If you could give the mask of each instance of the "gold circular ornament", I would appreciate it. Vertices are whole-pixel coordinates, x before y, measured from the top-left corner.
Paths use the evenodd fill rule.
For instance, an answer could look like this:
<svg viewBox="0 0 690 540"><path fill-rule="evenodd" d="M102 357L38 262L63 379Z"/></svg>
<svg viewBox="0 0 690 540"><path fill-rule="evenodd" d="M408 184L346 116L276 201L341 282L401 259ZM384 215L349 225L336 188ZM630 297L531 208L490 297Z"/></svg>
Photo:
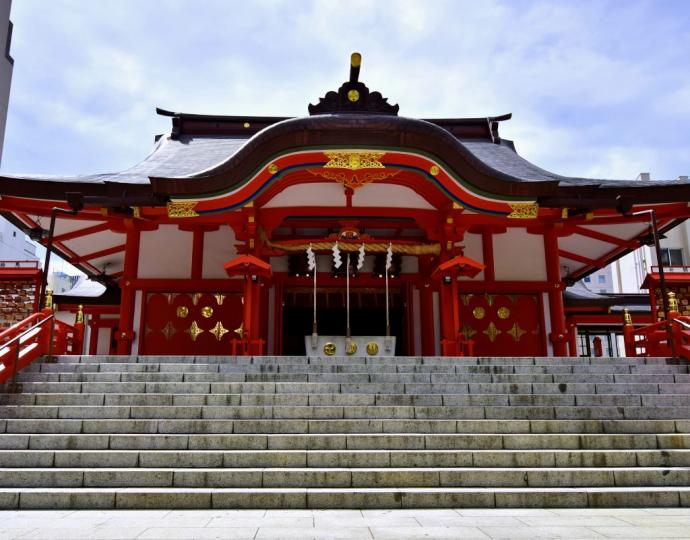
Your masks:
<svg viewBox="0 0 690 540"><path fill-rule="evenodd" d="M245 129L250 127L250 123L246 122L243 125L243 126Z"/></svg>
<svg viewBox="0 0 690 540"><path fill-rule="evenodd" d="M439 167L435 165L431 166L429 171L431 175L436 176L440 171Z"/></svg>
<svg viewBox="0 0 690 540"><path fill-rule="evenodd" d="M354 355L357 351L357 346L356 342L352 341L351 341L347 344L346 349L346 354L349 355Z"/></svg>
<svg viewBox="0 0 690 540"><path fill-rule="evenodd" d="M274 174L278 172L278 166L274 163L273 163L269 165L268 168L269 173Z"/></svg>
<svg viewBox="0 0 690 540"><path fill-rule="evenodd" d="M324 346L323 349L324 353L328 356L332 356L334 355L336 351L336 347L335 343L331 342L327 342Z"/></svg>
<svg viewBox="0 0 690 540"><path fill-rule="evenodd" d="M477 307L472 310L473 315L476 319L480 319L484 318L485 314L485 309L482 307Z"/></svg>
<svg viewBox="0 0 690 540"><path fill-rule="evenodd" d="M212 317L214 311L212 307L208 306L206 306L201 309L201 313L204 318L208 318Z"/></svg>
<svg viewBox="0 0 690 540"><path fill-rule="evenodd" d="M183 318L187 317L189 313L189 309L185 306L179 306L176 311L177 317L179 318Z"/></svg>
<svg viewBox="0 0 690 540"><path fill-rule="evenodd" d="M500 319L507 319L510 315L510 309L506 307L501 307L497 310L497 314Z"/></svg>
<svg viewBox="0 0 690 540"><path fill-rule="evenodd" d="M353 89L348 92L347 96L349 100L349 101L353 102L353 103L358 101L360 97L360 93L355 89Z"/></svg>
<svg viewBox="0 0 690 540"><path fill-rule="evenodd" d="M375 342L368 342L366 348L367 354L371 356L378 354L379 350L379 345Z"/></svg>

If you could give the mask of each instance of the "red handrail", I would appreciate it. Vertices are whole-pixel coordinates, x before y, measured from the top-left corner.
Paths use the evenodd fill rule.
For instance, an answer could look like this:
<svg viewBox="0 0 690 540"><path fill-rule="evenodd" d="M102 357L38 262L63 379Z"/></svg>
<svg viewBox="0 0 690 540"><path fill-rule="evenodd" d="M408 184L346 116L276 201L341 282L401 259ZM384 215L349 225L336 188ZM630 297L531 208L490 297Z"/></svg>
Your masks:
<svg viewBox="0 0 690 540"><path fill-rule="evenodd" d="M19 371L39 358L46 355L51 356L55 354L81 354L83 348L84 326L83 321L77 322L73 327L56 319L52 309L46 308L39 312L31 315L24 320L5 330L0 335L0 384L5 383L9 380L16 381L16 376Z"/></svg>
<svg viewBox="0 0 690 540"><path fill-rule="evenodd" d="M690 361L690 317L684 316L679 313L677 307L669 310L667 319L638 328L633 327L631 320L626 320L624 327L624 338L626 355L636 357L677 356Z"/></svg>

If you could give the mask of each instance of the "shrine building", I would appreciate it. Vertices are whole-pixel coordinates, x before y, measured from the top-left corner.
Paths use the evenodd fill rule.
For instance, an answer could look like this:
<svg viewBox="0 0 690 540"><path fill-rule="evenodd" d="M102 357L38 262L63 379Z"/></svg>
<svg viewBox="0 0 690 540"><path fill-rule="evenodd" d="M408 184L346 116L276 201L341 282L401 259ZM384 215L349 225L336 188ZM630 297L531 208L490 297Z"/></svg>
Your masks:
<svg viewBox="0 0 690 540"><path fill-rule="evenodd" d="M685 180L643 181L569 177L547 171L521 157L512 141L502 138L499 129L512 115L459 118L415 119L399 115L399 106L359 81L361 56L352 55L349 80L308 107L308 116L295 118L209 115L156 110L171 121L170 133L157 137L153 150L143 161L121 172L76 176L5 175L0 177L0 212L107 288L102 298L60 299L57 315L73 323L79 304L83 304L86 321L85 351L91 354L196 355L305 355L305 337L313 333L313 310L319 335L344 335L348 307L352 336L386 335L386 311L397 355L556 356L576 355L576 328L565 321L564 288L649 241L650 210L654 210L660 231L671 228L689 216L690 184ZM316 294L306 251L311 247L316 256ZM334 266L335 245L344 259L350 254L351 265ZM354 263L364 249L359 269Z"/></svg>

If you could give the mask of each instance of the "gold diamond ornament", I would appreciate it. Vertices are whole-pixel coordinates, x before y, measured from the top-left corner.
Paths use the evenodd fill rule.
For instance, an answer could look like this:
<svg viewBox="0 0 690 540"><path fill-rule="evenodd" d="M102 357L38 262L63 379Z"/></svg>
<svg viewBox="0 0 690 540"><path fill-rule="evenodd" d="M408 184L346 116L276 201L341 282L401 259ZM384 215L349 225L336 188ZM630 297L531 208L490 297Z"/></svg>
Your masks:
<svg viewBox="0 0 690 540"><path fill-rule="evenodd" d="M218 321L214 327L214 328L209 331L215 336L218 341L221 341L222 337L230 331L224 327L221 321Z"/></svg>
<svg viewBox="0 0 690 540"><path fill-rule="evenodd" d="M518 324L514 323L513 327L507 332L509 334L513 337L516 342L519 342L522 335L527 334L525 333L527 332L520 328Z"/></svg>
<svg viewBox="0 0 690 540"><path fill-rule="evenodd" d="M495 325L492 321L487 328L487 329L482 332L489 338L489 339L492 343L495 341L497 336L502 333Z"/></svg>
<svg viewBox="0 0 690 540"><path fill-rule="evenodd" d="M199 327L196 321L193 321L189 328L185 331L185 332L189 334L192 340L193 341L197 341L196 340L200 334L204 332L204 330Z"/></svg>

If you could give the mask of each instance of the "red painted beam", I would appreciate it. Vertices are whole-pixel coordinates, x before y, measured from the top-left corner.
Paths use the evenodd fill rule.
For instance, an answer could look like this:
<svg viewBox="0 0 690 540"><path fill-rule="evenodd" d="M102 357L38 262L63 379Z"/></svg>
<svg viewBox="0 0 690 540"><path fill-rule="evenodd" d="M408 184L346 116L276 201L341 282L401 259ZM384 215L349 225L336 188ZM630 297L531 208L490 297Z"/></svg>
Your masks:
<svg viewBox="0 0 690 540"><path fill-rule="evenodd" d="M611 244L623 247L627 247L631 244L631 240L626 240L597 231L585 228L581 226L574 226L570 229L576 234L598 240Z"/></svg>
<svg viewBox="0 0 690 540"><path fill-rule="evenodd" d="M62 242L105 231L110 229L111 224L107 223L101 223L93 226L80 229L59 235L55 235L53 239L54 242ZM43 245L47 244L47 239L43 239L41 242Z"/></svg>

